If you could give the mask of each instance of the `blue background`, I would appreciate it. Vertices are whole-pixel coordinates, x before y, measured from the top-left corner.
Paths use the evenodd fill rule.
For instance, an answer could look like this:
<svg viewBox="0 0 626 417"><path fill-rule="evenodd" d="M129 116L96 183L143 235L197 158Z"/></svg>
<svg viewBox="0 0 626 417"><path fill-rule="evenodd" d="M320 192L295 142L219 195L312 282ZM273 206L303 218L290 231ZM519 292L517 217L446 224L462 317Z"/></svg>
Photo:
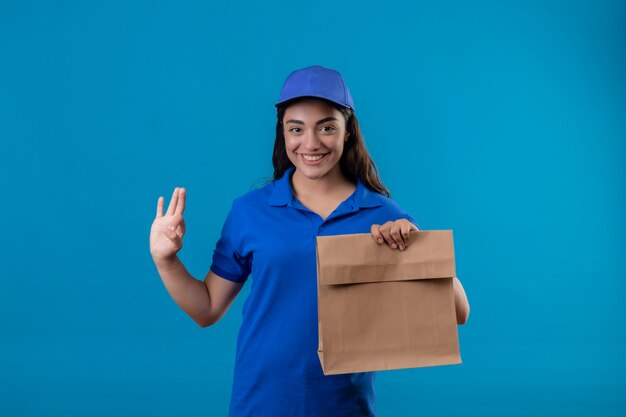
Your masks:
<svg viewBox="0 0 626 417"><path fill-rule="evenodd" d="M463 365L378 372L377 407L379 416L619 416L626 410L625 382L626 210L626 4L622 1L415 2L173 2L157 1L63 2L1 1L0 6L0 210L1 225L0 356L0 416L225 416L229 401L237 331L248 284L224 318L213 327L202 329L171 300L151 260L148 237L160 194L168 201L175 186L187 187L186 233L180 257L192 275L203 280L231 200L271 176L276 100L283 81L292 70L317 63L340 70L349 84L368 148L392 197L426 229L454 229L458 274L470 299L471 316L459 333Z"/></svg>

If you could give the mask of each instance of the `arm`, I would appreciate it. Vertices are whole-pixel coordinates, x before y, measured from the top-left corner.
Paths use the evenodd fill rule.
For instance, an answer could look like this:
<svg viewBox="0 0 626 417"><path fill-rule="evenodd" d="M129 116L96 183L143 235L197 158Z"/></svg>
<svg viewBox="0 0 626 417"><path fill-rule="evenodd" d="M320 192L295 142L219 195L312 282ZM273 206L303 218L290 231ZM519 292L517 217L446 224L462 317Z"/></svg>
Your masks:
<svg viewBox="0 0 626 417"><path fill-rule="evenodd" d="M235 282L220 276L209 270L205 278L204 283L207 290L210 295L211 303L211 309L209 325L211 325L219 321L229 308L243 286L245 282Z"/></svg>
<svg viewBox="0 0 626 417"><path fill-rule="evenodd" d="M217 322L229 307L244 283L236 283L222 278L210 271L203 282L192 277L176 255L174 258L156 264L158 271L167 290L176 303L201 327L207 327Z"/></svg>
<svg viewBox="0 0 626 417"><path fill-rule="evenodd" d="M453 277L453 285L455 305L456 310L457 322L459 324L465 324L469 316L470 308L466 294L460 281L457 277Z"/></svg>

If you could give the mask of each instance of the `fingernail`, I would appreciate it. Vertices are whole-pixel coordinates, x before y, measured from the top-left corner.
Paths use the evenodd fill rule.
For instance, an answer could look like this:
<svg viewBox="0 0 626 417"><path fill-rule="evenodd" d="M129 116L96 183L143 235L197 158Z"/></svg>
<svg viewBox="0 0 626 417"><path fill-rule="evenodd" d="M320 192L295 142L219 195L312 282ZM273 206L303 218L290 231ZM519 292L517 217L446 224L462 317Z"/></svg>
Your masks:
<svg viewBox="0 0 626 417"><path fill-rule="evenodd" d="M404 250L404 246L402 245L400 245L400 250Z"/></svg>
<svg viewBox="0 0 626 417"><path fill-rule="evenodd" d="M382 243L383 240L380 238L379 238L376 240L380 243Z"/></svg>
<svg viewBox="0 0 626 417"><path fill-rule="evenodd" d="M394 243L393 242L391 246L394 248L395 248L398 246Z"/></svg>

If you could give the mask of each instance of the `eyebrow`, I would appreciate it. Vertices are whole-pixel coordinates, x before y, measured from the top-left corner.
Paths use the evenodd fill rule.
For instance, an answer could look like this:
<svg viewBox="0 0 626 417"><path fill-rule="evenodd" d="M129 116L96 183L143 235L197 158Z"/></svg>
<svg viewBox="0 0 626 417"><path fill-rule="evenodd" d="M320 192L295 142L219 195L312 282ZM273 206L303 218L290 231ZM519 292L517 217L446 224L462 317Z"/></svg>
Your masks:
<svg viewBox="0 0 626 417"><path fill-rule="evenodd" d="M319 120L314 124L317 125L318 125L331 120L338 121L338 119L334 117L330 116L332 117L327 117ZM300 124L304 125L304 122L299 120L292 119L285 121L285 124L290 123Z"/></svg>

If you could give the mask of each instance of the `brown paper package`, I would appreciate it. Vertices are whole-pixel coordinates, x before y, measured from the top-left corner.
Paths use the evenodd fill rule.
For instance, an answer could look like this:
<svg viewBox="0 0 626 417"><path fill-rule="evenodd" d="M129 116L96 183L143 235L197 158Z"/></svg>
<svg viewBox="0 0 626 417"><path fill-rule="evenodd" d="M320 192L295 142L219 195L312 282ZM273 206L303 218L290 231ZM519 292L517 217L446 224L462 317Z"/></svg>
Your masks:
<svg viewBox="0 0 626 417"><path fill-rule="evenodd" d="M377 244L370 233L324 236L316 236L319 344L318 355L325 375L456 364L461 363L452 280L456 276L452 230L413 231L409 233L408 247L403 251L389 247L386 243Z"/></svg>

